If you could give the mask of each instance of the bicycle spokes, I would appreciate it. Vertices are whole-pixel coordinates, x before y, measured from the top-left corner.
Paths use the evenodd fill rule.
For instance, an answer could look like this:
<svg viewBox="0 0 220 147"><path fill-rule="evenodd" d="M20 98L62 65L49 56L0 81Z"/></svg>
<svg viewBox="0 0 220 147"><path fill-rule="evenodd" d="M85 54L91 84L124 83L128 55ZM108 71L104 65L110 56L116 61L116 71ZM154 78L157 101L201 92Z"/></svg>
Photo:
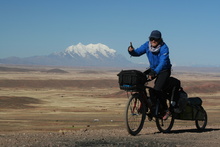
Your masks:
<svg viewBox="0 0 220 147"><path fill-rule="evenodd" d="M137 114L141 112L141 107L142 105L140 101L136 98L135 99L134 98L132 102L131 100L130 110L131 108L131 114L134 115L139 115Z"/></svg>
<svg viewBox="0 0 220 147"><path fill-rule="evenodd" d="M139 133L141 130L143 126L146 114L146 111L144 107L142 107L142 102L138 96L140 95L132 95L129 100L126 109L125 118L126 122L126 126L128 131L131 135L135 135Z"/></svg>

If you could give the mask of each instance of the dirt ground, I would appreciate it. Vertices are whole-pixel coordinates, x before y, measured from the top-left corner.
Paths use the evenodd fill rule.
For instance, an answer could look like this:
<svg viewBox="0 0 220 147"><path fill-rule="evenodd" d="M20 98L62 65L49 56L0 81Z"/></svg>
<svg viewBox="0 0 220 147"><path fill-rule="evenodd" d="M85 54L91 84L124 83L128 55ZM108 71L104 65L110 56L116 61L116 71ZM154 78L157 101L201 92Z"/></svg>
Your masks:
<svg viewBox="0 0 220 147"><path fill-rule="evenodd" d="M220 74L216 72L203 72L199 73L191 72L182 72L174 71L172 75L182 80L182 85L190 97L198 96L202 98L204 107L208 115L208 123L205 131L201 132L196 131L195 121L186 121L176 120L173 128L170 133L162 133L158 132L155 122L146 120L143 130L136 136L132 136L127 133L124 123L124 110L128 99L126 93L118 88L117 77L117 73L122 69L100 69L96 70L92 69L72 68L36 67L27 67L2 66L0 69L0 146L152 146L172 146L176 147L189 146L209 146L216 147L220 146L220 114L219 116L220 108Z"/></svg>

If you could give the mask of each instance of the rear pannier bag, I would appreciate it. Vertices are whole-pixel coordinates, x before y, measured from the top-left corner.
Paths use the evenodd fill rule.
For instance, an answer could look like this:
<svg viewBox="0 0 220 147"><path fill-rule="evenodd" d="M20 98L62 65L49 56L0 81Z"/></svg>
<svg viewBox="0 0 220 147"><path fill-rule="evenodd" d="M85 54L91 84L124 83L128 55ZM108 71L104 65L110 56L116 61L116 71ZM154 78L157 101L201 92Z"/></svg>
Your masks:
<svg viewBox="0 0 220 147"><path fill-rule="evenodd" d="M146 82L146 76L143 72L136 70L123 70L117 75L119 79L118 80L118 84L119 82L120 89L125 90L137 90L144 87L144 83Z"/></svg>

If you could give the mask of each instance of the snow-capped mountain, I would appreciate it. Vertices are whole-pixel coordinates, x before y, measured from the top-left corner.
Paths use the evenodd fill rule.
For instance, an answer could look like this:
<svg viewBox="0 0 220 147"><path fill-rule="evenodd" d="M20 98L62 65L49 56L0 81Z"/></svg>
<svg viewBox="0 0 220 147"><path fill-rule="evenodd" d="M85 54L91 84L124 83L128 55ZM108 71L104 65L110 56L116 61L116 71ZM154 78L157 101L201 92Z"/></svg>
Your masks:
<svg viewBox="0 0 220 147"><path fill-rule="evenodd" d="M50 55L42 56L36 56L24 58L12 57L7 58L3 59L0 59L0 63L7 64L22 64L39 65L43 65L74 66L107 66L112 67L117 66L115 67L122 66L127 66L133 64L124 57L116 52L116 50L112 49L105 45L100 43L96 44L92 44L84 45L82 43L78 43L80 44L70 46L68 47L64 50L60 52L51 53Z"/></svg>
<svg viewBox="0 0 220 147"><path fill-rule="evenodd" d="M114 49L110 49L109 47L105 45L100 43L98 44L94 44L84 45L81 43L80 43L75 46L73 45L68 47L65 51L65 53L70 55L74 56L74 54L78 54L77 55L85 58L86 56L91 55L97 58L97 59L101 57L99 56L102 55L106 57L110 57L115 56L116 51Z"/></svg>
<svg viewBox="0 0 220 147"><path fill-rule="evenodd" d="M65 51L57 53L54 53L54 55L65 56L71 56L72 58L81 57L86 59L87 58L93 57L97 59L108 58L112 58L116 56L116 51L114 49L110 49L109 47L105 45L100 43L96 44L92 44L84 45L81 43L80 43L76 45L69 46Z"/></svg>

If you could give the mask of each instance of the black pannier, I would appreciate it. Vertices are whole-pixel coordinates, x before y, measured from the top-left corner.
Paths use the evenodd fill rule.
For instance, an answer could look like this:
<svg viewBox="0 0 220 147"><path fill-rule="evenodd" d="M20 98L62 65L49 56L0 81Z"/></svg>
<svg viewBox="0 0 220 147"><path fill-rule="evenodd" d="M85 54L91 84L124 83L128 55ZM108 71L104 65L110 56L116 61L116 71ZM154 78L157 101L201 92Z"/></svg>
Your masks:
<svg viewBox="0 0 220 147"><path fill-rule="evenodd" d="M188 103L185 108L183 112L179 113L176 117L176 119L189 120L202 120L204 119L204 115L203 111L204 111L202 107L201 108L202 103L202 99L198 97L190 97L192 98L188 98Z"/></svg>
<svg viewBox="0 0 220 147"><path fill-rule="evenodd" d="M147 79L146 76L143 72L136 70L123 70L117 75L119 79L118 80L118 84L119 82L120 89L125 90L138 90L144 88L144 85Z"/></svg>
<svg viewBox="0 0 220 147"><path fill-rule="evenodd" d="M194 105L201 106L202 105L202 101L201 98L197 97L193 97L188 99L188 104L190 105Z"/></svg>

